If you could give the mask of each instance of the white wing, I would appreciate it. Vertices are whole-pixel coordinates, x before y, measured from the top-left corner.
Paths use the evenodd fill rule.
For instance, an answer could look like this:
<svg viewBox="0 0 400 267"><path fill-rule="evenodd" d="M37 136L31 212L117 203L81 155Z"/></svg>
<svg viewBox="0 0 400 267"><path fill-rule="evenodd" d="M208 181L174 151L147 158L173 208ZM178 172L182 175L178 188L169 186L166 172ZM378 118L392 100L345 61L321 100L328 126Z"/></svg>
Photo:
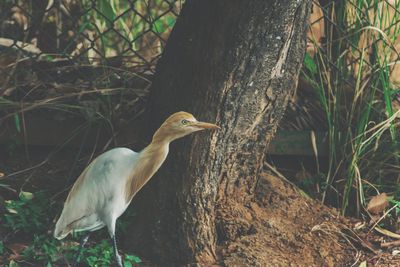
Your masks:
<svg viewBox="0 0 400 267"><path fill-rule="evenodd" d="M75 183L69 194L64 206L61 216L57 222L54 234L56 238L61 239L68 235L72 230L76 231L95 230L111 224L124 212L128 205L124 196L125 186L131 172L137 163L139 154L127 148L115 148L98 156L82 173ZM110 226L115 228L115 225Z"/></svg>

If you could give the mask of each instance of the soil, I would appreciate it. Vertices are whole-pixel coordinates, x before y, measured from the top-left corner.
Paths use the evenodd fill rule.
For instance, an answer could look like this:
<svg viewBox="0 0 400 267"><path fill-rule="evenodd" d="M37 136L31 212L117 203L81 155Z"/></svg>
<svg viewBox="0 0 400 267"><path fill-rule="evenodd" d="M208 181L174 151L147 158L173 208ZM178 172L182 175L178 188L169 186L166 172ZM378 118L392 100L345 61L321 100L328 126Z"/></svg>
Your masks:
<svg viewBox="0 0 400 267"><path fill-rule="evenodd" d="M259 187L256 193L256 198L243 218L249 218L252 234L244 236L224 247L222 251L223 261L227 266L349 266L356 262L355 257L356 251L343 237L342 229L349 224L347 220L338 216L336 211L304 197L300 196L298 191L275 176L266 173L259 181ZM276 190L271 190L272 186Z"/></svg>
<svg viewBox="0 0 400 267"><path fill-rule="evenodd" d="M217 215L224 217L230 214L236 219L218 229L218 233L223 241L219 245L219 266L359 266L365 260L369 266L400 266L400 256L392 256L396 248L383 249L379 247L379 242L390 239L373 231L367 235L369 228L354 229L359 220L341 217L335 209L327 207L312 199L302 196L298 189L287 182L267 172L260 179L251 204L247 207L235 206L233 201L220 210L222 214ZM30 161L27 160L26 151L22 146L11 150L2 146L0 150L0 172L9 175L42 163L42 164L19 174L3 179L0 183L9 184L16 192L0 188L0 195L5 199L15 198L21 187L26 191L48 190L53 193L52 199L61 205L67 192L68 187L86 164L90 157L77 156L76 150L65 149L48 158L49 154L54 149L47 147L28 148ZM23 247L29 245L29 239L7 233L0 227L0 232L7 251L0 260L6 262L14 253L18 253L18 247ZM130 243L121 236L122 251L129 252L129 248L123 245ZM153 266L148 260L140 266ZM40 263L30 263L30 266L41 266ZM71 182L67 181L72 176ZM49 225L49 230L54 226ZM86 155L92 154L86 151ZM135 218L140 219L140 215Z"/></svg>
<svg viewBox="0 0 400 267"><path fill-rule="evenodd" d="M365 261L370 266L400 266L400 256L394 256L388 251L383 251L378 246L378 242L384 238L373 233L367 234L368 228L354 230L355 225L361 221L351 218L345 218L339 215L336 209L327 207L312 199L302 196L296 187L266 172L264 176L260 178L254 201L247 210L226 211L232 214L239 212L243 221L231 223L234 228L241 224L248 234L243 235L239 238L221 245L222 262L227 266L358 266Z"/></svg>

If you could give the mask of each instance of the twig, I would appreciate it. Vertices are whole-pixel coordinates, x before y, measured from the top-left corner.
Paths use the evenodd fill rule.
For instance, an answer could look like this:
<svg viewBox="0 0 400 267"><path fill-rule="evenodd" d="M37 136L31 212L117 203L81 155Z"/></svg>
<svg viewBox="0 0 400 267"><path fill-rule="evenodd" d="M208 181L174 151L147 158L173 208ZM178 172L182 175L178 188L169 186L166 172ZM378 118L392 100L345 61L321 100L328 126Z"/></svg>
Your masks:
<svg viewBox="0 0 400 267"><path fill-rule="evenodd" d="M384 242L379 245L383 248L387 248L396 246L400 246L400 240L397 240L389 242Z"/></svg>
<svg viewBox="0 0 400 267"><path fill-rule="evenodd" d="M16 40L5 38L1 38L0 36L0 46L11 48L18 51L22 50L25 52L32 54L41 54L42 52L38 47L32 44L27 43L19 41L14 41Z"/></svg>
<svg viewBox="0 0 400 267"><path fill-rule="evenodd" d="M388 215L391 211L397 207L397 204L396 204L392 207L381 216L375 223L368 232L367 234L368 234L378 225L380 221Z"/></svg>

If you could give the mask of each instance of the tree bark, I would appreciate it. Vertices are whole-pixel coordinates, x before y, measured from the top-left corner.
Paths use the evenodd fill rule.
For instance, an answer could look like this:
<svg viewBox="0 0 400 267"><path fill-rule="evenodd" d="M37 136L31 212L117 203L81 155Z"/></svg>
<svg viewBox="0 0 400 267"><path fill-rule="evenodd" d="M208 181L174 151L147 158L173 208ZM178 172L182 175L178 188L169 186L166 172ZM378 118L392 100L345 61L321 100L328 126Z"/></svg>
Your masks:
<svg viewBox="0 0 400 267"><path fill-rule="evenodd" d="M190 112L198 119L217 123L223 129L212 133L198 133L173 143L167 161L158 173L148 191L156 191L157 210L152 212L156 217L157 224L152 237L154 250L160 263L179 265L197 264L209 266L219 262L219 245L243 235L252 234L252 226L246 223L244 210L255 198L255 193L263 168L264 156L268 145L285 110L286 104L296 85L305 50L306 23L310 7L310 1L280 0L260 1L228 0L188 1L185 5L169 39L165 52L158 65L149 100L150 120L154 130L171 113L182 110Z"/></svg>

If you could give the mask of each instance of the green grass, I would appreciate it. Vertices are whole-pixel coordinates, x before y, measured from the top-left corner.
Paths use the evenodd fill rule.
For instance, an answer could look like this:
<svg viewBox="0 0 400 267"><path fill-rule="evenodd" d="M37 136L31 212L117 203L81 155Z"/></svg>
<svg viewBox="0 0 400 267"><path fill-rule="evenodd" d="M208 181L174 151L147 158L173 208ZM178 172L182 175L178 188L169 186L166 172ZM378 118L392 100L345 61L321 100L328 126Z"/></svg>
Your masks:
<svg viewBox="0 0 400 267"><path fill-rule="evenodd" d="M390 193L396 200L400 199L399 172L399 155L398 122L399 112L392 107L392 100L396 91L391 81L390 65L394 62L382 56L382 52L392 48L397 39L399 25L395 25L391 28L382 30L377 27L385 22L391 24L400 19L398 13L389 22L387 16L379 16L377 1L353 1L341 1L329 14L344 31L339 31L329 24L326 28L327 46L313 58L307 55L304 62L304 69L301 74L312 86L325 114L329 138L329 167L319 184L324 184L321 200L340 207L342 214L350 213L358 215L364 210L369 198L380 192ZM360 47L362 38L366 36L369 38L368 44L370 49L356 51L355 47ZM373 20L364 14L367 9L374 14L378 14ZM378 40L388 40L386 43Z"/></svg>
<svg viewBox="0 0 400 267"><path fill-rule="evenodd" d="M49 195L43 191L33 193L27 192L21 193L18 199L9 200L5 200L6 213L0 217L3 226L13 237L17 243L25 243L26 248L22 250L19 260L11 260L7 261L10 266L24 266L23 262L43 266L64 265L73 261L77 252L79 242L81 235L76 235L72 238L75 242L71 244L71 237L66 238L65 240L59 241L52 237L51 230L55 227L52 218L61 211L61 207L58 202L53 204L49 203ZM84 247L80 258L82 262L91 267L109 266L114 263L114 252L109 238L99 239L99 233L101 236L101 231L92 234L94 240ZM131 220L134 215L129 209L120 221L118 221L117 230L121 235L127 232L127 221ZM127 254L123 254L124 263L126 267L137 265L141 262L140 258L134 255ZM0 254L4 254L8 252L7 245L1 239L0 244Z"/></svg>
<svg viewBox="0 0 400 267"><path fill-rule="evenodd" d="M25 234L30 233L34 231L42 232L46 230L45 226L49 223L49 216L47 216L46 207L48 204L45 198L43 192L37 192L35 198L33 193L27 192L20 192L19 199L13 200L5 200L5 206L8 212L4 214L4 221L3 226L10 230L14 232L21 232Z"/></svg>

